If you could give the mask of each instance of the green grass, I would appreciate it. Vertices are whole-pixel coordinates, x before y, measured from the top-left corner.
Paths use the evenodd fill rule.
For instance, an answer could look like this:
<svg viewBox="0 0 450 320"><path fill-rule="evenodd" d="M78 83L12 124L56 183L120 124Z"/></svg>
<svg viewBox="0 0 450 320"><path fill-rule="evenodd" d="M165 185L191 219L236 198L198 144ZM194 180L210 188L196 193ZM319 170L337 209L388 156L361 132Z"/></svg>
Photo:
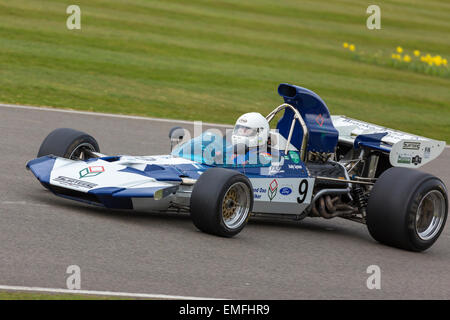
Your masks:
<svg viewBox="0 0 450 320"><path fill-rule="evenodd" d="M74 1L30 0L0 0L0 102L39 105L97 111L224 123L232 123L243 112L258 111L266 114L282 101L275 91L279 83L288 82L312 89L325 100L332 114L342 114L394 128L450 142L450 79L354 60L342 46L343 41L356 44L356 51L372 52L393 50L398 44L408 51L415 50L450 58L450 3L446 1L399 0L376 2L381 8L382 30L368 30L365 25L367 3L355 0L333 1L262 0L254 1L228 0L179 0L161 1L139 0L77 0L82 12L81 30L67 30L65 9Z"/></svg>
<svg viewBox="0 0 450 320"><path fill-rule="evenodd" d="M91 295L69 294L56 294L46 293L24 292L12 292L0 291L0 301L3 300L122 300L127 299L122 297L115 297L99 296Z"/></svg>

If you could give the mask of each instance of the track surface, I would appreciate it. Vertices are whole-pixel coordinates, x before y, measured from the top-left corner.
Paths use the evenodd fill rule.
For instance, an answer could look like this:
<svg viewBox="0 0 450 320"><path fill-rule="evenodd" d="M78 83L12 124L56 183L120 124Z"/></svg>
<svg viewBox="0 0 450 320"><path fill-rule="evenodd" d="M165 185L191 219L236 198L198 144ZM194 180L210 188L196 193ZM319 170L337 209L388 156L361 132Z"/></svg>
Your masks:
<svg viewBox="0 0 450 320"><path fill-rule="evenodd" d="M300 222L283 222L255 219L236 238L224 239L208 235L197 231L186 214L148 214L105 210L58 198L46 191L25 168L26 162L35 157L41 142L50 131L59 127L74 127L92 134L99 141L102 152L109 154L168 154L169 143L166 135L173 124L166 122L0 107L0 285L66 288L66 270L69 265L81 266L81 289L241 299L307 299L311 298L392 299L450 298L450 233L448 225L436 244L425 253L412 253L384 246L373 241L365 226L345 220L336 219L328 221L308 218ZM447 148L439 158L423 169L440 177L450 187L450 149ZM370 290L366 288L367 267L374 264L381 268L381 290Z"/></svg>

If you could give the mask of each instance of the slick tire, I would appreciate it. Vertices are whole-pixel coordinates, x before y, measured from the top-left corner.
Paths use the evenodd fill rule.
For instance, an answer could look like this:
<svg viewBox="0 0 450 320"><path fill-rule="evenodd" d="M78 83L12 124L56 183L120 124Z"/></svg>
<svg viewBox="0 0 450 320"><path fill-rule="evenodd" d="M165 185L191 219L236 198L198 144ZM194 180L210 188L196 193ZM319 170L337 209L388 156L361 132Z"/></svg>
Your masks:
<svg viewBox="0 0 450 320"><path fill-rule="evenodd" d="M232 237L242 231L248 220L253 207L253 189L250 180L244 175L234 170L219 168L212 168L202 174L195 184L191 195L190 204L191 217L194 224L198 229L206 233L224 237Z"/></svg>
<svg viewBox="0 0 450 320"><path fill-rule="evenodd" d="M433 245L440 235L446 222L448 210L448 197L445 185L439 178L427 173L412 169L395 167L387 170L379 177L372 190L368 203L366 220L368 229L372 237L383 244L411 251L424 251Z"/></svg>
<svg viewBox="0 0 450 320"><path fill-rule="evenodd" d="M40 157L52 154L59 157L76 160L84 160L87 158L86 151L100 152L98 142L90 135L74 129L66 128L59 128L51 132L43 141L38 152L37 157Z"/></svg>

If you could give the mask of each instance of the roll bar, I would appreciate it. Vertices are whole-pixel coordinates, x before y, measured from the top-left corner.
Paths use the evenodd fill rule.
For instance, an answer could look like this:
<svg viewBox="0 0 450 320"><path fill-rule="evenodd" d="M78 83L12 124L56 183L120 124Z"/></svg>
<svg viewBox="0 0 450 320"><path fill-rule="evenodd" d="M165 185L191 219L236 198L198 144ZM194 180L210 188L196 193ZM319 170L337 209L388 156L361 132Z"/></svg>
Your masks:
<svg viewBox="0 0 450 320"><path fill-rule="evenodd" d="M276 108L270 113L266 116L266 120L270 123L270 122L278 112L287 108L291 109L294 113L294 117L292 121L285 149L285 154L287 154L290 143L295 125L296 118L301 125L303 130L303 134L302 145L300 151L300 157L303 162L307 161L306 160L306 149L308 138L308 129L304 120L298 110L291 105L287 103L283 103Z"/></svg>

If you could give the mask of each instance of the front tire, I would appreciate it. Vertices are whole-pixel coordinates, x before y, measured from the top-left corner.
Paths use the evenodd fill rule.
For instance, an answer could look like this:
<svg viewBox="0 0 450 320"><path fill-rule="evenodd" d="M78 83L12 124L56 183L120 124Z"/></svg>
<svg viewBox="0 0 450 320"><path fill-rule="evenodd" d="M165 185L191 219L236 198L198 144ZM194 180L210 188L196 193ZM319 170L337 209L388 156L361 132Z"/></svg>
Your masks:
<svg viewBox="0 0 450 320"><path fill-rule="evenodd" d="M234 170L219 168L212 168L201 175L194 186L191 196L190 203L191 217L195 226L200 230L207 233L225 237L231 237L239 233L245 227L253 207L253 191L250 180L244 175Z"/></svg>
<svg viewBox="0 0 450 320"><path fill-rule="evenodd" d="M91 136L83 132L74 129L66 128L60 128L52 131L43 141L38 152L37 157L40 157L52 154L56 156L74 160L84 160L88 158L87 151L98 152L100 151L97 141Z"/></svg>
<svg viewBox="0 0 450 320"><path fill-rule="evenodd" d="M440 235L445 225L448 212L448 199L446 187L440 179L430 174L412 169L395 167L387 170L379 177L372 190L367 207L367 226L370 233L375 240L394 247L414 251L424 251L433 245Z"/></svg>

